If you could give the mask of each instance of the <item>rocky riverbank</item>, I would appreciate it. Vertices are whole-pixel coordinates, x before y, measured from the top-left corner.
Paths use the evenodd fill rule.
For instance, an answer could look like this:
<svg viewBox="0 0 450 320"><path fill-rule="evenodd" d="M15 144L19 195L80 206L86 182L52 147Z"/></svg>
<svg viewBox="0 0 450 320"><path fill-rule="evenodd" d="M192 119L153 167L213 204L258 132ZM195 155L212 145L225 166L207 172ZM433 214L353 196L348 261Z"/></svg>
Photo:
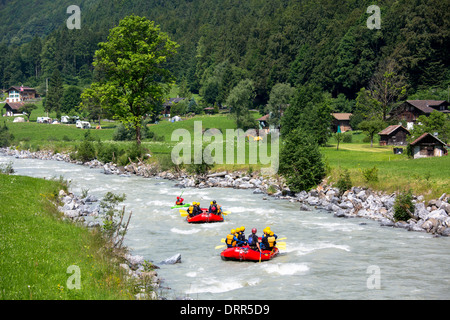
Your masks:
<svg viewBox="0 0 450 320"><path fill-rule="evenodd" d="M157 266L147 263L142 256L129 254L125 247L121 250L113 250L121 262L119 266L121 271L126 279L141 291L133 296L138 300L155 300L160 299L156 292L160 287L161 281L156 271ZM98 218L101 214L101 209L98 200L95 196L89 195L82 197L76 195L72 193L67 193L61 189L59 193L58 209L63 215L63 219L69 220L75 223L80 223L89 228L100 227L101 223Z"/></svg>
<svg viewBox="0 0 450 320"><path fill-rule="evenodd" d="M255 172L251 175L247 172L219 172L203 176L192 176L183 171L177 172L164 171L160 172L156 165L141 163L133 163L126 166L119 166L113 163L102 163L96 160L83 163L71 160L67 154L54 154L49 151L31 152L27 150L17 150L13 148L3 148L0 152L19 158L25 158L64 161L102 169L105 174L128 175L132 174L144 177L162 178L176 181L175 186L182 188L188 187L203 188L215 187L245 189L250 189L256 194L264 194L263 200L269 197L283 199L293 202L299 202L299 209L303 211L309 211L313 208L321 209L331 213L338 218L365 218L379 221L381 226L401 228L411 231L427 232L435 235L450 236L450 211L449 196L444 193L439 199L435 199L425 202L423 196L414 196L413 200L415 207L412 218L407 221L394 221L394 206L396 194L388 194L361 187L354 187L340 195L339 190L331 185L323 184L308 192L304 191L295 194L291 192L282 179L277 177L264 177ZM78 217L91 213L82 207ZM68 215L74 215L78 215L69 209Z"/></svg>

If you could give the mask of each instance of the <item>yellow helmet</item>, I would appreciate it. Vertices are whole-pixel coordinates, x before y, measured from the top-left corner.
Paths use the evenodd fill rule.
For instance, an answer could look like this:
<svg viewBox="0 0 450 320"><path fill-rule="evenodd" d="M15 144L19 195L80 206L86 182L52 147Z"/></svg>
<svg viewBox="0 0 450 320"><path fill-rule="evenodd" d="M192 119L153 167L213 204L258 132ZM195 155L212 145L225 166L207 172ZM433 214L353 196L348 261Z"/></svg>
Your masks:
<svg viewBox="0 0 450 320"><path fill-rule="evenodd" d="M231 232L231 234L234 234L236 232L235 229L232 229Z"/></svg>
<svg viewBox="0 0 450 320"><path fill-rule="evenodd" d="M272 232L271 230L269 233L270 236L273 236L274 234L273 230Z"/></svg>
<svg viewBox="0 0 450 320"><path fill-rule="evenodd" d="M213 205L213 202L211 200L210 204Z"/></svg>
<svg viewBox="0 0 450 320"><path fill-rule="evenodd" d="M236 227L236 232L240 232L241 230L242 229L238 227L237 229Z"/></svg>
<svg viewBox="0 0 450 320"><path fill-rule="evenodd" d="M240 231L245 231L245 227L243 226L242 225L240 229L242 230Z"/></svg>

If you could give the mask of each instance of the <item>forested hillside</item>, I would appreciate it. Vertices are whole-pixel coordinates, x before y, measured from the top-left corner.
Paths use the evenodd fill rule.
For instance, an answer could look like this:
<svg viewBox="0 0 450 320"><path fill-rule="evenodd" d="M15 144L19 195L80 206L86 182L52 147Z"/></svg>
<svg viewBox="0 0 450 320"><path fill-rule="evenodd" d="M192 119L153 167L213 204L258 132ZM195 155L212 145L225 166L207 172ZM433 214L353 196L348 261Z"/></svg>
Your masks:
<svg viewBox="0 0 450 320"><path fill-rule="evenodd" d="M21 84L37 87L43 94L46 79L58 68L66 84L84 86L93 81L92 59L98 43L105 40L110 28L126 15L135 14L154 20L168 36L179 44L178 54L168 63L176 78L193 92L208 96L208 102L224 103L229 92L240 80L248 78L254 81L256 92L255 105L266 104L273 85L287 82L296 87L307 84L315 85L339 99L344 106L347 100L353 100L361 88L367 87L374 76L387 71L387 65L406 86L411 97L419 90L423 95L436 87L435 97L446 94L450 79L449 67L450 27L449 0L390 0L378 1L381 11L381 29L368 30L366 23L369 16L365 9L374 1L336 0L192 0L188 1L174 0L79 0L82 20L81 30L66 28L67 8L72 1L28 0L0 0L0 88Z"/></svg>

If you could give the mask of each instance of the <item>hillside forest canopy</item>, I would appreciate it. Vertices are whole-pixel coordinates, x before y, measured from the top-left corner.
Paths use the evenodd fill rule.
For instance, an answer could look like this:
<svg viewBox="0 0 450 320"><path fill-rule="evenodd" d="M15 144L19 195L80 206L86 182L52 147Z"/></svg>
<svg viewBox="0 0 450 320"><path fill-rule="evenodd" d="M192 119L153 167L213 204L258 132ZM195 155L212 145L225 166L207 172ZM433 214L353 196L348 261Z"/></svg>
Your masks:
<svg viewBox="0 0 450 320"><path fill-rule="evenodd" d="M65 88L66 103L62 110L75 109L78 101L77 94L101 77L101 72L93 67L94 58L100 42L105 42L111 28L117 26L124 17L136 14L155 22L168 37L179 45L176 55L166 61L164 65L173 75L182 93L186 95L199 94L205 106L223 106L236 86L244 80L252 83L251 106L265 112L272 106L269 102L272 89L281 83L297 89L304 86L313 87L325 94L333 112L354 112L366 93L377 102L380 113L376 115L385 120L386 114L395 103L405 99L428 99L447 100L450 82L449 61L449 1L429 0L384 0L377 3L381 11L381 29L368 29L366 22L371 15L366 11L373 1L337 0L275 0L271 1L201 0L182 1L178 0L112 0L105 3L98 0L79 0L82 21L81 28L70 30L66 25L68 1L57 2L46 0L27 4L25 11L23 2L16 0L0 1L0 17L3 21L0 27L0 87L4 89L14 85L24 85L36 88L45 97L47 81L57 74ZM376 96L384 82L392 84L392 99L387 102ZM22 19L17 19L18 11Z"/></svg>

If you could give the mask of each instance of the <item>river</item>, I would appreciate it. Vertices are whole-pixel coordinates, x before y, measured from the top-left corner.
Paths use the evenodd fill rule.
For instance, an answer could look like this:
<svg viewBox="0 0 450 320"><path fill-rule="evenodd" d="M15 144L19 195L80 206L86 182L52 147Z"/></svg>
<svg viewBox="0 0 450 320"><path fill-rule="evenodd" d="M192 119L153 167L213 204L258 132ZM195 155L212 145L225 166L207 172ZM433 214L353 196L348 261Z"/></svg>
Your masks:
<svg viewBox="0 0 450 320"><path fill-rule="evenodd" d="M169 299L186 296L195 299L225 300L230 299L256 300L343 299L450 299L450 238L436 238L428 234L378 226L379 222L358 218L350 219L336 218L328 212L320 210L305 212L299 210L299 204L269 197L264 201L264 195L252 194L252 191L222 188L193 189L178 189L173 181L133 176L127 177L103 174L102 170L63 162L7 157L0 154L0 164L12 161L15 174L48 178L61 176L70 181L70 190L79 195L85 189L100 199L107 191L126 194L126 210L133 212L125 243L134 255L140 255L159 266L158 274L163 281L161 293ZM267 225L280 237L286 237L286 249L271 261L261 263L222 261L220 257L220 249L215 249L231 229L245 225L247 236L252 228L258 228L258 236ZM188 224L176 209L169 209L182 191L186 202L199 201L204 208L211 200L215 200L230 212L223 223L203 224ZM182 263L166 265L159 263L177 253L181 254Z"/></svg>

